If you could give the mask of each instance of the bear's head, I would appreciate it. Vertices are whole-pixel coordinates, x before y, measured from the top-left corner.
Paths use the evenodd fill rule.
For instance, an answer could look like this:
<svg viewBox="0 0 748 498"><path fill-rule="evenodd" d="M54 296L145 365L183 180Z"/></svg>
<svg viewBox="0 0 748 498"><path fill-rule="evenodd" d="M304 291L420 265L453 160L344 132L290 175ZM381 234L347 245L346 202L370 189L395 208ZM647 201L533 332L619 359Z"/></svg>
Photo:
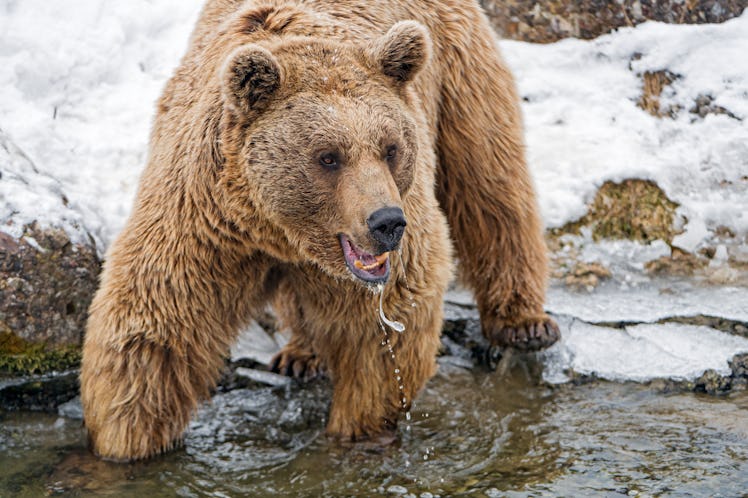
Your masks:
<svg viewBox="0 0 748 498"><path fill-rule="evenodd" d="M406 21L395 24L387 33L364 46L333 42L317 37L271 37L260 43L248 43L234 50L224 63L221 79L224 107L223 144L227 168L233 168L243 187L233 194L232 203L250 202L262 220L284 234L284 239L300 260L313 262L334 278L354 278L369 285L386 282L390 271L390 252L397 250L408 225L402 206L414 180L418 147L416 97L409 84L429 59L431 44L427 30L416 22Z"/></svg>

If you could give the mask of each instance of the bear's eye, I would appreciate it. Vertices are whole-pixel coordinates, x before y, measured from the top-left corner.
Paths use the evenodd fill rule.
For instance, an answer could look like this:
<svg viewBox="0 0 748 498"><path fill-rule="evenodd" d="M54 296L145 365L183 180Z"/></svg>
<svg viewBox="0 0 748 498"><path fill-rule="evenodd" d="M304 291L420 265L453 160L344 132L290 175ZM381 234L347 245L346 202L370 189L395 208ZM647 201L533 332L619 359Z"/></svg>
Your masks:
<svg viewBox="0 0 748 498"><path fill-rule="evenodd" d="M339 165L338 158L336 154L329 152L320 155L319 160L320 165L327 169L337 169Z"/></svg>
<svg viewBox="0 0 748 498"><path fill-rule="evenodd" d="M393 162L397 157L398 150L397 146L393 144L394 145L391 145L387 148L385 157L388 162Z"/></svg>

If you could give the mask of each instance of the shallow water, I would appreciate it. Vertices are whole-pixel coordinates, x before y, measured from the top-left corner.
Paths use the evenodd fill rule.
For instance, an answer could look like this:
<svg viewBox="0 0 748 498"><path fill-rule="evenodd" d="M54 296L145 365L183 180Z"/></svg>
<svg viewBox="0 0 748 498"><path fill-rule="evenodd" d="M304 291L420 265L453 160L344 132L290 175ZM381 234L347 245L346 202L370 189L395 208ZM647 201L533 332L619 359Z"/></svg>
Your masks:
<svg viewBox="0 0 748 498"><path fill-rule="evenodd" d="M0 496L40 496L44 494L68 494L76 496L361 496L407 494L418 496L608 496L631 495L686 496L741 496L748 485L748 394L744 391L721 397L688 393L664 394L642 384L598 382L550 387L541 382L540 366L533 357L515 359L510 367L495 372L457 367L450 358L443 359L438 373L415 403L410 423L402 419L397 444L384 448L363 445L343 446L329 441L323 434L330 387L320 380L311 384L236 390L216 395L212 404L204 406L191 426L182 448L150 462L127 465L102 462L88 455L80 420L27 412L0 412Z"/></svg>

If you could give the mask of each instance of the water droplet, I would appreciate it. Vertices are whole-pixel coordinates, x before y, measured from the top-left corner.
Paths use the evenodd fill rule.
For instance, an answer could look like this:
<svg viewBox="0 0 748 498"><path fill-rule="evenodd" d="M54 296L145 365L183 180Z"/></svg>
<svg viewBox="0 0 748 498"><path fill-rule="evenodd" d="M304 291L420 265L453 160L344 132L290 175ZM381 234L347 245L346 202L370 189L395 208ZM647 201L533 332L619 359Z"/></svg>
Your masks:
<svg viewBox="0 0 748 498"><path fill-rule="evenodd" d="M406 420L409 421L410 421L412 416L411 417L411 412L409 411L407 411L405 417L406 415Z"/></svg>
<svg viewBox="0 0 748 498"><path fill-rule="evenodd" d="M397 364L395 352L393 347L390 341L388 331L383 322L385 322L396 331L401 332L405 327L399 322L393 322L387 319L384 315L382 307L382 296L383 286L379 285L378 289L380 293L379 314L379 326L385 338L381 342L381 344L386 346L394 365L394 371L396 379L396 385L399 391L401 398L401 406L402 410L407 412L407 419L410 420L411 416L408 410L407 399L404 392L404 385L402 382L402 377L399 375L401 371ZM393 324L402 326L402 330L398 330ZM411 429L407 426L406 431Z"/></svg>

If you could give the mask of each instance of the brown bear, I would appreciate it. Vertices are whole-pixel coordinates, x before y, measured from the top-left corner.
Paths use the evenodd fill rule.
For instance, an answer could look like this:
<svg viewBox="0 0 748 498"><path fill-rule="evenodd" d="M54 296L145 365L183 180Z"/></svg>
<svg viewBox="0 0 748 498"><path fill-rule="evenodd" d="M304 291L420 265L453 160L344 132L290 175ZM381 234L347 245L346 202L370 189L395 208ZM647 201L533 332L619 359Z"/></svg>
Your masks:
<svg viewBox="0 0 748 498"><path fill-rule="evenodd" d="M274 0L264 1L208 0L192 36L190 47L158 103L148 159L131 217L108 254L98 292L91 307L83 354L81 385L85 419L94 452L108 459L129 460L149 457L174 447L200 401L208 398L238 331L270 303L293 337L271 365L276 371L302 376L324 369L333 382L333 398L327 434L354 440L390 435L400 415L434 372L442 319L442 298L451 275L452 243L464 282L475 292L485 336L495 345L534 351L552 344L558 337L557 325L543 312L546 274L545 248L532 183L525 163L520 112L513 79L502 60L486 19L474 0ZM402 334L385 328L379 313L380 296L385 316L404 324Z"/></svg>

